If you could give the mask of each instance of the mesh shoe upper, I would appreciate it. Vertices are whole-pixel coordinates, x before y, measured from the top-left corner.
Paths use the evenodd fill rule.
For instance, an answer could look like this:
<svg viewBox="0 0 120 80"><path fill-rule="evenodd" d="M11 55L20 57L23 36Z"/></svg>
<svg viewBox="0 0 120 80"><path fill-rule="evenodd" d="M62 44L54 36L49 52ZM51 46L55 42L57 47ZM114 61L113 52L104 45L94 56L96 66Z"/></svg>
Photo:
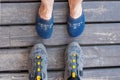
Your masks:
<svg viewBox="0 0 120 80"><path fill-rule="evenodd" d="M68 47L65 54L65 59L66 63L65 66L66 64L65 71L65 77L64 75L65 80L66 80L71 77L74 79L77 77L81 80L82 79L83 65L83 53L81 49L81 48L77 42L72 42Z"/></svg>
<svg viewBox="0 0 120 80"><path fill-rule="evenodd" d="M29 63L30 61L29 69L29 79L32 80L48 80L47 77L47 64L48 62L47 57L47 53L45 48L42 44L38 44L34 46L31 52L30 59Z"/></svg>

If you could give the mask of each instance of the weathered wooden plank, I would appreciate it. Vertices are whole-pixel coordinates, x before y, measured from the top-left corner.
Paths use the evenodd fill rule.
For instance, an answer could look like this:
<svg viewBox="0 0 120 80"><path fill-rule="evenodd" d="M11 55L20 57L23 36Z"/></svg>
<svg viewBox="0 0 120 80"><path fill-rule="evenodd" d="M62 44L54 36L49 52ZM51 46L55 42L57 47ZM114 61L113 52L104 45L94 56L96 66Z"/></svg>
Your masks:
<svg viewBox="0 0 120 80"><path fill-rule="evenodd" d="M119 80L120 78L119 72L120 74L119 70L120 71L119 67L118 69L113 69L115 68L111 69L97 69L93 70L95 69L91 70L88 70L84 71L84 79L82 80Z"/></svg>
<svg viewBox="0 0 120 80"><path fill-rule="evenodd" d="M37 34L35 28L35 26L12 26L8 27L6 26L2 26L0 29L1 33L0 34L1 38L0 39L0 47L17 47L30 46L35 44L36 43L41 42L45 44L46 45L62 45L70 43L72 41L76 41L83 45L96 44L115 44L120 43L120 24L118 23L114 23L112 24L87 24L84 32L80 37L75 38L71 38L68 33L67 30L66 25L55 25L54 28L53 34L51 38L49 39L41 39Z"/></svg>
<svg viewBox="0 0 120 80"><path fill-rule="evenodd" d="M42 1L40 0L1 0L0 2L24 2L22 1L27 2L29 2L34 1L32 2L37 1ZM58 2L65 2L69 0L53 0L56 2L60 1Z"/></svg>
<svg viewBox="0 0 120 80"><path fill-rule="evenodd" d="M24 2L22 1L27 2L29 2L34 1L32 2L38 1L42 1L40 0L1 0L0 2ZM53 0L56 2L67 2L69 0ZM105 1L103 0L95 0L98 1ZM83 0L86 1L92 1L90 0ZM109 1L110 0L108 0L108 1ZM114 0L114 1L115 1L116 0Z"/></svg>
<svg viewBox="0 0 120 80"><path fill-rule="evenodd" d="M2 7L0 17L1 15L1 22L0 24L24 24L35 23L35 19L38 6L39 8L39 3L2 3L1 6ZM96 1L92 2L84 2L83 5L85 13L86 18L86 22L97 22L114 21L120 21L120 11L119 9L120 1ZM64 23L66 22L66 18L68 13L68 4L65 2L56 2L55 5L54 9L54 13L55 23ZM114 6L109 6L112 5Z"/></svg>
<svg viewBox="0 0 120 80"><path fill-rule="evenodd" d="M9 37L9 31L7 27L4 27L4 31L2 27L0 27L0 45L3 46L11 46L8 44L10 44L9 40L10 42Z"/></svg>
<svg viewBox="0 0 120 80"><path fill-rule="evenodd" d="M84 66L87 67L98 67L115 66L120 66L120 52L119 54L120 50L120 45L116 45L114 46L86 46L82 47L84 54ZM18 70L24 70L28 69L28 57L31 49L1 49L0 52L0 60L1 58L0 62L1 66L0 64L0 71ZM48 59L49 60L48 64L48 68L49 70L54 69L63 69L64 67L64 52L66 48L65 49L65 45L64 47L59 47L47 48L48 56L49 56Z"/></svg>
<svg viewBox="0 0 120 80"><path fill-rule="evenodd" d="M26 73L11 73L3 74L5 73L2 74L1 72L0 76L0 80L30 80L28 78L28 74Z"/></svg>
<svg viewBox="0 0 120 80"><path fill-rule="evenodd" d="M10 73L4 74L5 73L1 74L0 75L0 80L29 80L29 76L28 73ZM62 80L63 78L63 73L61 72L49 72L48 75L48 80Z"/></svg>
<svg viewBox="0 0 120 80"><path fill-rule="evenodd" d="M118 69L112 68L114 69L95 69L91 70L93 69L89 70L84 70L84 73L83 80L119 80L120 78L120 73L119 75L120 71L120 68L116 68ZM0 80L15 80L13 79L18 80L29 80L28 77L29 76L28 73L18 73L14 74L16 73L12 73L2 74L1 72L0 76ZM64 72L48 72L48 80L65 80L63 78Z"/></svg>

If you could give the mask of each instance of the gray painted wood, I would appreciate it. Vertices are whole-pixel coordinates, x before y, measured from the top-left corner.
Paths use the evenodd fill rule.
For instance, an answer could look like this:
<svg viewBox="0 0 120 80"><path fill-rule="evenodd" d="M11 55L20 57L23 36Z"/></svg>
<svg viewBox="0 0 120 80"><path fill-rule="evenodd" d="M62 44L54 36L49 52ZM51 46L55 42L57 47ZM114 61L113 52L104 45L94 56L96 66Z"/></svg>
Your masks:
<svg viewBox="0 0 120 80"><path fill-rule="evenodd" d="M27 2L28 2L31 1L29 2L34 1L32 2L37 1L42 1L40 0L1 0L1 2L24 2L22 1ZM62 2L66 1L65 2L69 0L54 0L55 2L59 1L61 2L64 1Z"/></svg>
<svg viewBox="0 0 120 80"><path fill-rule="evenodd" d="M28 77L29 77L28 73L11 73L3 74L5 73L1 74L0 75L0 80L29 80ZM62 80L63 78L63 73L61 72L49 72L48 75L48 80Z"/></svg>
<svg viewBox="0 0 120 80"><path fill-rule="evenodd" d="M116 45L112 46L86 46L82 47L84 54L84 67L99 67L116 66L120 66L120 52L119 54L120 50L120 45ZM27 49L0 49L0 60L1 58L0 62L1 66L0 64L0 71L5 71L20 70L24 70L28 69L28 61L31 48ZM63 69L64 67L64 54L66 47L67 46L62 46L64 47L56 47L48 48L47 46L48 58L48 69L50 70L55 69L53 70L59 69Z"/></svg>
<svg viewBox="0 0 120 80"><path fill-rule="evenodd" d="M1 35L0 42L0 47L17 47L30 46L40 42L44 43L46 45L51 45L49 46L58 45L64 45L69 43L73 41L76 41L83 45L100 44L115 44L120 43L120 24L118 23L115 23L111 24L87 24L85 28L85 30L81 36L76 38L71 38L68 33L67 30L67 26L65 25L55 25L54 28L53 34L51 38L46 40L44 39L42 39L37 35L34 24L32 27L31 25L25 26L1 26L0 29L0 37Z"/></svg>
<svg viewBox="0 0 120 80"><path fill-rule="evenodd" d="M91 70L93 69L89 70L84 70L84 73L83 80L119 80L120 78L120 74L119 76L120 70L120 68L116 68L118 69L112 68L114 69L95 69ZM0 80L29 80L28 77L29 76L28 73L18 73L14 74L16 73L12 73L2 74L1 72L0 76ZM64 72L48 72L48 80L65 80L63 78Z"/></svg>
<svg viewBox="0 0 120 80"><path fill-rule="evenodd" d="M2 28L1 26L0 28L0 45L4 47L5 46L9 46L10 44L10 43L9 40L10 42L9 37L9 31L7 27Z"/></svg>
<svg viewBox="0 0 120 80"><path fill-rule="evenodd" d="M1 2L24 2L22 1L27 2L28 2L31 1L29 2L34 1L32 2L37 1L42 1L40 0L1 0ZM69 0L53 0L57 2L57 1L62 2L67 2ZM105 1L103 0L95 0L98 1ZM91 1L89 0L83 0L86 1ZM109 1L110 0L108 0L108 1Z"/></svg>
<svg viewBox="0 0 120 80"><path fill-rule="evenodd" d="M2 7L0 15L1 16L1 20L0 24L26 24L35 23L36 13L37 13L37 9L39 6L39 1L37 4L37 2L35 3L2 3L1 6ZM120 21L120 11L119 9L120 1L96 1L92 2L84 2L83 5L85 13L86 18L86 22L103 22L108 21L106 22L111 21ZM65 23L66 21L66 19L68 11L67 5L68 6L66 2L56 2L54 8L54 13L55 23ZM109 6L112 5L114 6Z"/></svg>

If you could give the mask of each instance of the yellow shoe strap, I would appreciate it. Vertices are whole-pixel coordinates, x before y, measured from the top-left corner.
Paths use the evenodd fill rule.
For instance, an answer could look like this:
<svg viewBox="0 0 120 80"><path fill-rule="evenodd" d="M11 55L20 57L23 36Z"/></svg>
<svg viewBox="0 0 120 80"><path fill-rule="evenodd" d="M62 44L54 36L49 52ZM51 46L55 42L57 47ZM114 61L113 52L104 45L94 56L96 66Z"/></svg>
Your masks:
<svg viewBox="0 0 120 80"><path fill-rule="evenodd" d="M37 63L37 66L39 66L41 65L41 63L39 59L42 57L39 55L38 55L36 56L37 60L39 60ZM37 75L36 78L36 80L41 80L41 76L39 75ZM41 68L39 67L37 69L37 73L41 72Z"/></svg>
<svg viewBox="0 0 120 80"><path fill-rule="evenodd" d="M73 71L71 75L72 75L72 78L76 78L76 73ZM72 65L72 69L75 70L76 69L76 65ZM72 59L72 63L76 63L76 59ZM75 57L78 55L75 53L73 53L72 56Z"/></svg>

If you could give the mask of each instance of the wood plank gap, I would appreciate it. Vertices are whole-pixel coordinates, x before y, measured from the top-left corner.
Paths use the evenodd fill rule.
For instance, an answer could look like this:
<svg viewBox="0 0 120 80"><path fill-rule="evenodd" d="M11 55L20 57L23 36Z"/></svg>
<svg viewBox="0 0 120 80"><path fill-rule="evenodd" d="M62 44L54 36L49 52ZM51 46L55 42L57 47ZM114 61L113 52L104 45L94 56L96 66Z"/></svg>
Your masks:
<svg viewBox="0 0 120 80"><path fill-rule="evenodd" d="M33 25L37 25L34 23L27 23L29 24L26 23L24 24L0 24L1 28L3 25L4 27L7 26L5 27L12 26L26 26L31 25L29 26ZM103 21L105 22L85 22L85 24L107 24L120 23L120 21L105 21L107 22ZM65 23L54 23L54 25L67 25L66 21Z"/></svg>
<svg viewBox="0 0 120 80"><path fill-rule="evenodd" d="M120 66L106 66L102 67L84 67L84 70L93 70L98 69L96 70L101 69L112 69L116 68L114 69L120 68Z"/></svg>
<svg viewBox="0 0 120 80"><path fill-rule="evenodd" d="M8 27L13 26L30 26L28 25L32 26L30 25L37 25L34 23L29 23L27 24L0 24L0 27L5 26L3 27L7 27L10 26ZM107 24L120 23L120 21L111 21L105 22L106 21L102 22L85 22L85 24ZM54 23L54 25L67 25L66 21L65 23Z"/></svg>
<svg viewBox="0 0 120 80"><path fill-rule="evenodd" d="M92 46L90 47L95 46L111 46L118 45L119 47L120 43L115 43L113 44L78 44L82 47L87 47ZM26 46L16 47L18 46L14 47L0 47L1 50L4 49L2 50L7 49L26 49L31 48L35 45L30 45L32 46ZM65 45L45 45L46 48L56 48L65 47L66 46L67 48L68 44L63 44Z"/></svg>
<svg viewBox="0 0 120 80"><path fill-rule="evenodd" d="M9 73L28 73L28 70L14 70L10 71L0 71L0 75L2 72L2 74Z"/></svg>
<svg viewBox="0 0 120 80"><path fill-rule="evenodd" d="M112 46L116 45L117 46L118 45L119 47L120 43L115 43L113 44L78 44L82 47L88 47L92 46L90 47L95 46ZM31 48L35 45L30 45L32 46L26 46L16 47L18 46L14 47L0 47L1 51L3 49L26 49ZM45 45L46 48L56 48L65 47L66 46L67 48L68 44L63 44L65 45Z"/></svg>
<svg viewBox="0 0 120 80"><path fill-rule="evenodd" d="M0 71L0 75L2 72L2 74L11 73L28 73L30 71L26 70L13 70L11 71ZM99 70L103 69L101 70L108 69L119 69L120 67L120 66L118 67L107 67L101 68L103 67L99 68L100 67L96 68L84 68L84 70L82 71L93 70ZM63 69L55 69L51 70L46 70L49 72L62 72L66 70Z"/></svg>

